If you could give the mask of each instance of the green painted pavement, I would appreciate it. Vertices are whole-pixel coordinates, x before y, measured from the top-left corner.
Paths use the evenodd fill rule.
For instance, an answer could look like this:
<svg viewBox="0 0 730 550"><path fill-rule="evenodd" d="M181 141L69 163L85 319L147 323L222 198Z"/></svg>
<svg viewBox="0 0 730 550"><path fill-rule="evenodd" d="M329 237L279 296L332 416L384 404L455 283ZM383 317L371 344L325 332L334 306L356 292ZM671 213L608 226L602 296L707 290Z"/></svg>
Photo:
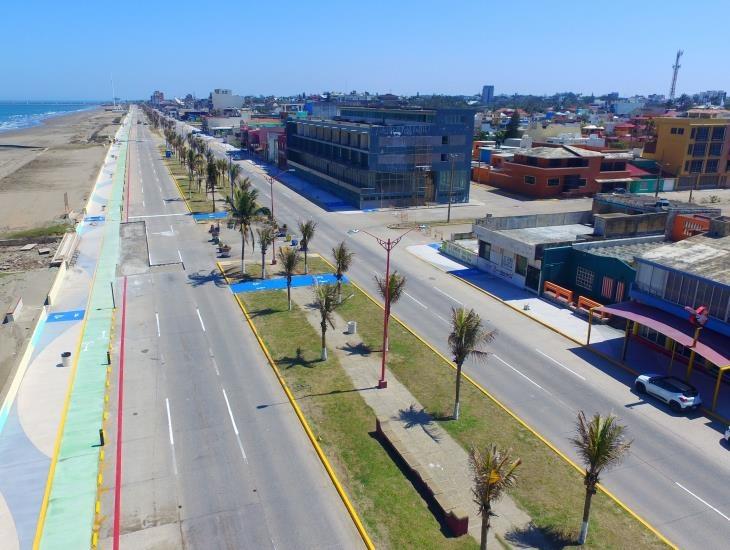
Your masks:
<svg viewBox="0 0 730 550"><path fill-rule="evenodd" d="M119 134L120 146L109 199L107 204L103 238L91 291L77 362L75 376L72 382L71 395L54 475L51 481L51 490L40 542L40 549L90 548L93 531L100 455L99 431L102 427L105 398L108 349L113 320L113 305L110 286L116 279L116 267L119 250L119 228L122 218L123 195L126 170L128 127Z"/></svg>

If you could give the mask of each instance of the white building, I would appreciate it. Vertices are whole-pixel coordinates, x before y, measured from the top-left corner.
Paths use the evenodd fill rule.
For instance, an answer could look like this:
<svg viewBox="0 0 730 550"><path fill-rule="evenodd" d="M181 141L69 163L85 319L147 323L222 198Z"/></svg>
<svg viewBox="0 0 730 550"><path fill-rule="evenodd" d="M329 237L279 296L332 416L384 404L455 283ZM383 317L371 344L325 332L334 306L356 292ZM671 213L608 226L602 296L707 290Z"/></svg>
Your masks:
<svg viewBox="0 0 730 550"><path fill-rule="evenodd" d="M243 107L245 101L244 96L234 95L230 89L216 89L211 93L210 97L212 105L212 109L216 111L221 111L225 109L238 109Z"/></svg>

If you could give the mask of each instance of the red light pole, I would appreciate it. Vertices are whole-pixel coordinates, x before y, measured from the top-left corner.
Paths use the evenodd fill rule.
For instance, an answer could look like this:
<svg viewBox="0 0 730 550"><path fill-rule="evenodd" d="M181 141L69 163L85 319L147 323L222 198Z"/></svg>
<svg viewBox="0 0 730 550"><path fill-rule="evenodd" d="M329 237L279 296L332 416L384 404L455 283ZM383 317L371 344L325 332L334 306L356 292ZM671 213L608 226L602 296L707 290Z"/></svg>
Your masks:
<svg viewBox="0 0 730 550"><path fill-rule="evenodd" d="M376 239L379 245L386 250L386 266L385 279L386 289L384 301L383 341L381 363L381 373L377 388L382 389L387 388L387 382L385 378L385 371L388 342L388 334L390 311L390 253L406 234L416 228L412 228L407 231L396 238L384 240L366 231L362 231Z"/></svg>

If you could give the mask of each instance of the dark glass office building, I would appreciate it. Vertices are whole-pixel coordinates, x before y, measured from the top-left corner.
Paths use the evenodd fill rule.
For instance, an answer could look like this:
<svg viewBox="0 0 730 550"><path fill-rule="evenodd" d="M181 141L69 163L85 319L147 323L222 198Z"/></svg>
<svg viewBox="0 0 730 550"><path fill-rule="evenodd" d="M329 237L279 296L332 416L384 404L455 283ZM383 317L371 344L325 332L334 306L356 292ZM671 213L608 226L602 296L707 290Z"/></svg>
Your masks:
<svg viewBox="0 0 730 550"><path fill-rule="evenodd" d="M357 208L401 207L448 202L450 194L452 202L468 202L474 118L473 112L467 109L400 109L344 106L339 109L339 115L332 120L291 120L287 122L287 161L300 175L336 194Z"/></svg>

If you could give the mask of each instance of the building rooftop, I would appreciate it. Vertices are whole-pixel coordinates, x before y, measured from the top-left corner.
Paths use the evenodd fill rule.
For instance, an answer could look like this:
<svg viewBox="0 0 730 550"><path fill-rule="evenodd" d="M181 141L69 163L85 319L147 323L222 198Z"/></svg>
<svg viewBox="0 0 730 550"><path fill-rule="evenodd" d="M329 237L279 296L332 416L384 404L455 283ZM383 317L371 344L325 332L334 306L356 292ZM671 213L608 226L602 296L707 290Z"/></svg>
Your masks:
<svg viewBox="0 0 730 550"><path fill-rule="evenodd" d="M594 230L592 226L581 224L569 224L567 225L561 225L498 230L497 232L503 235L526 244L532 245L566 243L571 243L577 240L579 236L593 234Z"/></svg>
<svg viewBox="0 0 730 550"><path fill-rule="evenodd" d="M715 238L702 235L698 235L677 242L659 247L644 254L641 259L679 271L693 274L726 285L730 285L730 236Z"/></svg>
<svg viewBox="0 0 730 550"><path fill-rule="evenodd" d="M598 241L587 243L578 243L574 245L576 249L599 256L611 257L616 258L628 264L633 264L636 258L655 249L666 245L667 242L662 234L658 236L643 237L615 240Z"/></svg>
<svg viewBox="0 0 730 550"><path fill-rule="evenodd" d="M709 215L718 216L721 214L721 210L707 205L666 199L663 196L658 198L651 194L640 194L628 193L624 194L604 193L599 193L594 198L594 203L602 203L631 209L643 212L677 211L687 213L708 213ZM667 206L657 205L658 200Z"/></svg>
<svg viewBox="0 0 730 550"><path fill-rule="evenodd" d="M600 157L604 156L603 154L598 152L567 145L563 145L559 147L532 147L519 152L519 153L529 157L533 157L549 159L563 159L581 157L585 158L590 157Z"/></svg>

